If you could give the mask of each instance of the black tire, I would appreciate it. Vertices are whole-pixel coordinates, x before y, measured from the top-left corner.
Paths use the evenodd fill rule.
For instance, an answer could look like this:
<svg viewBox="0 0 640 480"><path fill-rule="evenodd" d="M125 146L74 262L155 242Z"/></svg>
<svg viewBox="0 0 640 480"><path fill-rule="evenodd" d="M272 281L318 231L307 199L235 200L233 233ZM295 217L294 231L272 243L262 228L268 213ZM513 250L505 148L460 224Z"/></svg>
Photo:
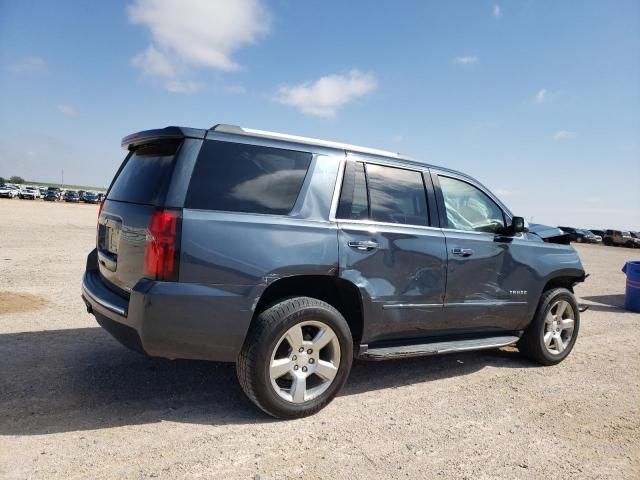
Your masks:
<svg viewBox="0 0 640 480"><path fill-rule="evenodd" d="M284 419L295 419L315 414L329 403L343 386L349 374L353 360L353 342L350 329L344 317L332 306L322 301L308 297L294 297L282 301L265 310L255 318L247 335L236 365L238 379L246 395L264 412L274 417ZM317 397L303 403L295 403L286 400L279 395L272 385L269 373L269 367L273 351L277 346L282 336L295 325L310 320L319 321L330 327L337 337L340 348L340 358L338 370L327 390Z"/></svg>
<svg viewBox="0 0 640 480"><path fill-rule="evenodd" d="M559 363L567 357L575 344L579 332L580 320L580 314L576 300L572 292L564 288L555 288L544 292L540 299L536 313L532 321L517 344L519 351L528 358L538 363L546 366L555 365ZM564 300L569 303L574 315L574 324L572 336L567 345L561 353L551 353L544 344L545 326L546 328L545 319L549 312L558 300Z"/></svg>

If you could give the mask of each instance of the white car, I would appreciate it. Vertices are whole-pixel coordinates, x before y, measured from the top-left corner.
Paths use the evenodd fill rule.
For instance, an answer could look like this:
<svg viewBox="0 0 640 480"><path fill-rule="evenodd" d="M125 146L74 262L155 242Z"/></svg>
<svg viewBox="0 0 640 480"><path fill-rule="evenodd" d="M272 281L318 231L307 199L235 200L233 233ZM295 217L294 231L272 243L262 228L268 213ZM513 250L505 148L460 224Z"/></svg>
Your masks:
<svg viewBox="0 0 640 480"><path fill-rule="evenodd" d="M20 193L20 189L17 187L13 185L4 185L0 187L0 197L13 199L17 197Z"/></svg>
<svg viewBox="0 0 640 480"><path fill-rule="evenodd" d="M37 199L41 197L39 190L33 187L26 187L21 191L20 196L21 199L28 199L33 200Z"/></svg>

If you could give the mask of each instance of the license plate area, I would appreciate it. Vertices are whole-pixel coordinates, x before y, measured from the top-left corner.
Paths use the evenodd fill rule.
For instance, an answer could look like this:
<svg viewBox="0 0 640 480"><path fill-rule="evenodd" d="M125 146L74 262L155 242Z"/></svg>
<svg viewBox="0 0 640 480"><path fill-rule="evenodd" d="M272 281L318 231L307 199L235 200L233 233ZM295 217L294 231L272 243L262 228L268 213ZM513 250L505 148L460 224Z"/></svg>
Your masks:
<svg viewBox="0 0 640 480"><path fill-rule="evenodd" d="M113 226L107 225L105 235L105 248L107 252L113 255L117 256L118 252L120 237L120 229L113 228Z"/></svg>

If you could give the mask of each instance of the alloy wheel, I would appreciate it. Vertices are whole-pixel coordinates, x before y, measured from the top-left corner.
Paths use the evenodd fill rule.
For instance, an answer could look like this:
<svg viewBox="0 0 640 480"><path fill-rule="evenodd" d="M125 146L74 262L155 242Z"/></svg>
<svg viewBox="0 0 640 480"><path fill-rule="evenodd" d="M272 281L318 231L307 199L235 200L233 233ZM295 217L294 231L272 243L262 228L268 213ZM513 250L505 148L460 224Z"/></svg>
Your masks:
<svg viewBox="0 0 640 480"><path fill-rule="evenodd" d="M320 321L306 321L295 325L285 332L277 342L271 356L269 368L269 374L272 386L277 394L286 401L298 404L312 400L323 394L330 387L338 372L341 354L339 340L332 328Z"/></svg>
<svg viewBox="0 0 640 480"><path fill-rule="evenodd" d="M575 313L571 305L565 300L560 299L553 303L545 318L544 344L549 353L556 355L562 354L568 346L573 336L575 321Z"/></svg>

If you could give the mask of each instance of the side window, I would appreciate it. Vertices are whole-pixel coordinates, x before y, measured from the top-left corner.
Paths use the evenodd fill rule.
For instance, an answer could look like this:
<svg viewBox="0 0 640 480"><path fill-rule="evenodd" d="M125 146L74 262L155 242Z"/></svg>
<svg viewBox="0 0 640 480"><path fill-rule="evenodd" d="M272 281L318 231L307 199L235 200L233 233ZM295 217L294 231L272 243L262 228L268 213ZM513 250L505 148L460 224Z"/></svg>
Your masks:
<svg viewBox="0 0 640 480"><path fill-rule="evenodd" d="M346 169L343 181L340 198L336 214L336 217L341 219L362 220L369 218L369 213L364 163L358 162L354 164L348 163Z"/></svg>
<svg viewBox="0 0 640 480"><path fill-rule="evenodd" d="M310 153L259 146L208 140L203 145L194 169L185 201L185 208L284 215L288 214L293 207L301 188L312 157Z"/></svg>
<svg viewBox="0 0 640 480"><path fill-rule="evenodd" d="M391 223L428 226L429 222L427 208L426 194L421 172L371 164L366 165L366 175L368 187L370 204L370 216L372 220Z"/></svg>
<svg viewBox="0 0 640 480"><path fill-rule="evenodd" d="M472 231L492 233L496 233L504 228L504 217L502 211L492 199L475 187L463 181L448 177L439 175L439 180L444 200L449 228Z"/></svg>

